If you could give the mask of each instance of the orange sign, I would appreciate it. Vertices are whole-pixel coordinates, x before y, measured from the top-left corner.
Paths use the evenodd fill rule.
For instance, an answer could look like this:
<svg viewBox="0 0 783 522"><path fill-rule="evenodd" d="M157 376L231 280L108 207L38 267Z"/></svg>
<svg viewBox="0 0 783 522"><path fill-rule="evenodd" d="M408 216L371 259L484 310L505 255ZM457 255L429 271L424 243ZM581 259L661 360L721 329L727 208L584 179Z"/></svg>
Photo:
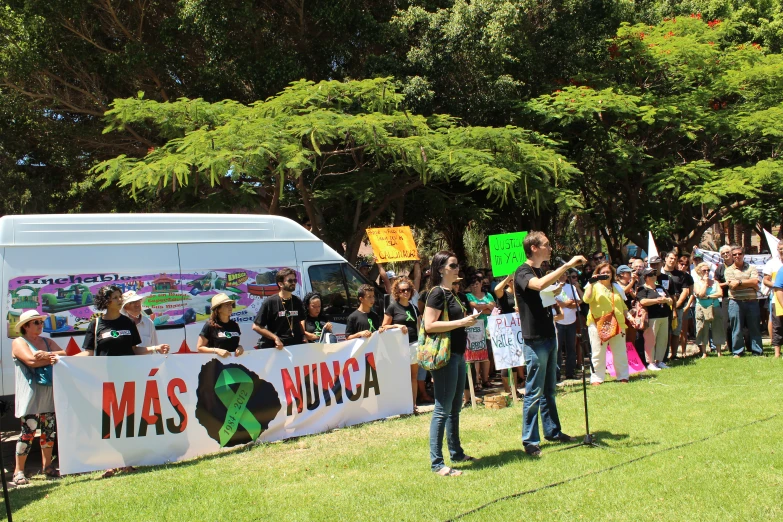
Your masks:
<svg viewBox="0 0 783 522"><path fill-rule="evenodd" d="M402 227L376 228L366 230L369 239L375 256L377 261L383 263L388 262L412 260L419 260L419 257L416 246L410 227L404 226Z"/></svg>

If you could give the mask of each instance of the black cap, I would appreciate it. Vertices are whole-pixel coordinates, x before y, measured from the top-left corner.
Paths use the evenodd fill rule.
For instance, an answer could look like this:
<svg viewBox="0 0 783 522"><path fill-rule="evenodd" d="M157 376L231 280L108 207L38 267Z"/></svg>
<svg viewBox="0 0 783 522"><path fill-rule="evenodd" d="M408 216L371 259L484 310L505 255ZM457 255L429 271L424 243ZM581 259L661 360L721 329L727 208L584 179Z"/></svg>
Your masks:
<svg viewBox="0 0 783 522"><path fill-rule="evenodd" d="M643 268L642 275L644 277L646 277L650 275L657 275L657 271L655 269L649 268L645 268L644 270Z"/></svg>
<svg viewBox="0 0 783 522"><path fill-rule="evenodd" d="M662 263L662 261L661 257L657 256L653 256L649 258L648 262L649 264L653 264Z"/></svg>

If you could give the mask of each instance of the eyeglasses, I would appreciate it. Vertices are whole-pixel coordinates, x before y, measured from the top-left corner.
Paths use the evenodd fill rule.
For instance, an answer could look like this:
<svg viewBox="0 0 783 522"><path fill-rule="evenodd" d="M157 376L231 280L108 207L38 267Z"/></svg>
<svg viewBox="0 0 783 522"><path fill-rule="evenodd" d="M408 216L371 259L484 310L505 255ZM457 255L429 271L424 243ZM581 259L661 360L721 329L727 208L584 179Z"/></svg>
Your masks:
<svg viewBox="0 0 783 522"><path fill-rule="evenodd" d="M744 253L732 253L732 257L740 257L744 256Z"/></svg>
<svg viewBox="0 0 783 522"><path fill-rule="evenodd" d="M457 263L451 263L446 266L450 269L458 269L460 265Z"/></svg>
<svg viewBox="0 0 783 522"><path fill-rule="evenodd" d="M285 282L290 284L293 283L293 284L297 283L297 280L295 279L286 279Z"/></svg>
<svg viewBox="0 0 783 522"><path fill-rule="evenodd" d="M44 324L44 321L42 320L33 320L29 322L34 325L39 326Z"/></svg>
<svg viewBox="0 0 783 522"><path fill-rule="evenodd" d="M595 260L601 260L606 258L606 256L604 255L597 255L592 258Z"/></svg>

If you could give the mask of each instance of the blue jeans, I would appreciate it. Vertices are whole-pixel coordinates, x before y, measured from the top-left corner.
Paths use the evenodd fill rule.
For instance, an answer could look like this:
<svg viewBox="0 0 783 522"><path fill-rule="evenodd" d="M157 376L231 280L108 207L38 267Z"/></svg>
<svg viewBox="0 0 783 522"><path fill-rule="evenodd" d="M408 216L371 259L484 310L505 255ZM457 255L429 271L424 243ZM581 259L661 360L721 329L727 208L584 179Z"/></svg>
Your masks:
<svg viewBox="0 0 783 522"><path fill-rule="evenodd" d="M430 427L430 448L431 468L435 473L444 467L444 460L442 450L444 427L446 434L448 447L452 461L459 461L465 457L459 438L459 416L462 405L462 398L466 380L466 367L463 354L452 354L448 363L444 368L432 371L433 388L435 404Z"/></svg>
<svg viewBox="0 0 783 522"><path fill-rule="evenodd" d="M741 355L745 350L745 343L743 333L743 328L747 328L751 344L751 349L754 354L759 355L763 354L760 326L760 313L758 300L738 301L730 298L728 308L729 322L732 334L732 352L736 355Z"/></svg>
<svg viewBox="0 0 783 522"><path fill-rule="evenodd" d="M558 364L561 358L564 358L565 364L565 376L569 378L573 378L575 374L576 362L576 321L574 323L567 325L556 324L559 354L558 359Z"/></svg>
<svg viewBox="0 0 783 522"><path fill-rule="evenodd" d="M522 441L524 446L541 444L538 426L538 414L540 409L545 438L553 438L559 436L561 432L561 427L556 406L555 397L557 378L557 348L555 338L524 340L523 351L527 366L526 387L526 392L523 403L523 432Z"/></svg>

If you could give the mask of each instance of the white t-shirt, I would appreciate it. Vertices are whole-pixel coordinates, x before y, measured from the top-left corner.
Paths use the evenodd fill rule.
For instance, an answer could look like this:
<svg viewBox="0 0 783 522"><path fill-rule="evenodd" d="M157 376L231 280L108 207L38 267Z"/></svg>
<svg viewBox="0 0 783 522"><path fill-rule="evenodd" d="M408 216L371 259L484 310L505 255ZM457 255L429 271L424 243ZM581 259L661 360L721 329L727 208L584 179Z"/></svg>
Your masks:
<svg viewBox="0 0 783 522"><path fill-rule="evenodd" d="M565 284L562 289L560 294L559 294L554 298L559 302L564 302L576 298L577 303L579 303L579 299L578 294L571 284ZM577 318L577 308L571 308L561 307L564 316L563 320L557 321L557 324L567 325L573 324Z"/></svg>
<svg viewBox="0 0 783 522"><path fill-rule="evenodd" d="M141 315L141 320L137 325L135 322L129 315L124 313L123 315L129 316L136 326L142 342L137 346L143 347L156 346L159 344L155 327L153 321L143 313Z"/></svg>

